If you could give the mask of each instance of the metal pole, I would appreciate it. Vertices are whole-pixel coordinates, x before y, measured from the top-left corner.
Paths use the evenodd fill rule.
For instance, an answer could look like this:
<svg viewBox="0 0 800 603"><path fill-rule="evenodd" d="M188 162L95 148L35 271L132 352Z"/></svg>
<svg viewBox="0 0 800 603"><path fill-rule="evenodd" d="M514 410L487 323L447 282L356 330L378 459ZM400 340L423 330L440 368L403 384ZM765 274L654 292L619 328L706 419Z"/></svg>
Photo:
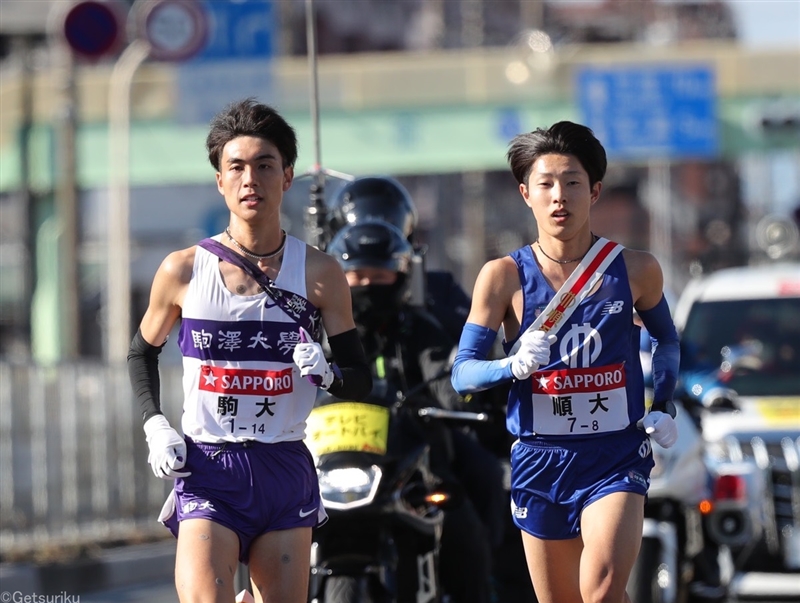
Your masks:
<svg viewBox="0 0 800 603"><path fill-rule="evenodd" d="M12 39L15 56L19 59L20 71L20 96L19 105L21 117L19 131L19 140L20 164L19 168L20 186L20 202L23 209L24 226L21 233L23 252L23 297L24 309L23 326L25 333L16 334L30 343L31 339L31 309L33 305L33 294L36 281L35 266L35 253L36 223L35 200L31 184L30 153L30 138L33 125L33 104L34 100L33 87L32 42L29 36L22 35Z"/></svg>
<svg viewBox="0 0 800 603"><path fill-rule="evenodd" d="M520 3L520 17L523 27L534 30L542 27L544 20L544 0L525 0Z"/></svg>
<svg viewBox="0 0 800 603"><path fill-rule="evenodd" d="M312 181L310 189L310 203L306 210L306 217L305 224L308 243L324 249L327 243L324 226L326 221L327 209L324 202L324 174L322 168L319 115L318 69L316 37L314 0L306 0L306 33L309 68L310 96L310 103L312 126L312 135L314 155L314 163L311 170L312 176Z"/></svg>
<svg viewBox="0 0 800 603"><path fill-rule="evenodd" d="M59 67L58 91L60 98L59 113L57 117L57 179L55 204L59 227L58 262L59 268L58 281L60 293L59 300L59 315L61 342L59 358L69 361L79 357L79 327L80 323L79 302L78 255L77 251L78 239L78 194L76 148L76 109L75 66L72 51L62 43L56 43L53 47Z"/></svg>
<svg viewBox="0 0 800 603"><path fill-rule="evenodd" d="M109 364L120 364L125 362L131 337L131 308L129 207L130 201L129 178L131 86L133 75L149 54L151 46L146 40L136 39L125 50L114 65L109 84L109 104L108 108L109 122L109 205L107 241L108 256L106 298L106 359Z"/></svg>
<svg viewBox="0 0 800 603"><path fill-rule="evenodd" d="M671 185L670 164L668 160L654 160L648 163L648 178L650 221L650 242L651 251L659 261L663 269L665 289L674 291L673 255L672 242L671 195Z"/></svg>

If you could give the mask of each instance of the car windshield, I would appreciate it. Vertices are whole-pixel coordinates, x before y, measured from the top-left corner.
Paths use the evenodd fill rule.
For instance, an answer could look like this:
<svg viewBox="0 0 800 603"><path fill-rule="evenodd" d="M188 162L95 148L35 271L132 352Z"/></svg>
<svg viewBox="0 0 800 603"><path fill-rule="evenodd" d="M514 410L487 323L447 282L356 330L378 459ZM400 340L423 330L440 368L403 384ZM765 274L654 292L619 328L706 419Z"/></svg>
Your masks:
<svg viewBox="0 0 800 603"><path fill-rule="evenodd" d="M800 298L777 298L773 299L700 302L693 305L681 337L681 371L709 371L719 369L718 378L741 395L800 395Z"/></svg>

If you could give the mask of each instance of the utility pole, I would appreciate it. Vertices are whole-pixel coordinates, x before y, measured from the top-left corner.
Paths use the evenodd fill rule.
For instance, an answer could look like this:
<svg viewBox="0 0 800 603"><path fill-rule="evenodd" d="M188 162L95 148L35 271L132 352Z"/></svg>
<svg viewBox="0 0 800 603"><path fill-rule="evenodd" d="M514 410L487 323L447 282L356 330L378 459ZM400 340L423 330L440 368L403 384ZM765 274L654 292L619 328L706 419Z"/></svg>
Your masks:
<svg viewBox="0 0 800 603"><path fill-rule="evenodd" d="M78 250L78 194L76 148L77 112L74 57L71 49L57 38L51 47L57 66L57 92L59 99L56 120L56 167L55 207L59 228L58 284L59 296L59 322L61 345L60 359L72 362L79 357L80 347L79 335L80 331Z"/></svg>
<svg viewBox="0 0 800 603"><path fill-rule="evenodd" d="M650 217L650 248L652 252L659 260L663 269L665 289L675 291L675 279L672 241L671 165L669 160L664 160L652 160L648 162L647 179L648 201Z"/></svg>
<svg viewBox="0 0 800 603"><path fill-rule="evenodd" d="M136 39L125 49L113 68L109 85L109 144L112 159L110 168L107 283L106 288L106 359L110 365L125 363L131 336L130 263L130 229L129 225L130 203L130 131L132 79L136 71L149 55L152 46L146 40Z"/></svg>
<svg viewBox="0 0 800 603"><path fill-rule="evenodd" d="M462 272L462 282L470 289L486 259L485 200L487 189L485 172L472 171L464 173L462 177L465 240L470 243L464 247L467 252ZM484 44L485 26L483 15L484 1L461 0L461 39L463 48L478 48Z"/></svg>
<svg viewBox="0 0 800 603"><path fill-rule="evenodd" d="M544 10L545 0L522 0L520 3L520 12L521 22L524 28L535 30L542 29L544 21Z"/></svg>
<svg viewBox="0 0 800 603"><path fill-rule="evenodd" d="M31 186L30 153L30 135L33 123L33 81L31 53L32 45L30 36L23 34L14 38L14 54L18 60L20 71L20 91L19 104L21 116L19 134L20 164L19 168L20 186L20 203L23 210L23 226L21 234L23 254L22 277L24 323L25 339L30 342L31 312L36 275L35 270L35 237L36 219L34 197Z"/></svg>

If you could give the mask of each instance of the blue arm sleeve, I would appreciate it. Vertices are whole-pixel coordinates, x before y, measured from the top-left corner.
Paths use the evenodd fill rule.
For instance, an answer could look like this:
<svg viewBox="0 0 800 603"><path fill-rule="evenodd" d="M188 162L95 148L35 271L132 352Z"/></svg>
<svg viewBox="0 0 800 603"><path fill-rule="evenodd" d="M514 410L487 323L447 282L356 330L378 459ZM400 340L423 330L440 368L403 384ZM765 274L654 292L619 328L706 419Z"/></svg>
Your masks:
<svg viewBox="0 0 800 603"><path fill-rule="evenodd" d="M502 382L507 381L513 378L509 357L497 360L486 360L487 355L497 336L497 331L471 323L466 323L462 331L457 354L455 358L451 375L451 381L454 389L463 395L487 389Z"/></svg>
<svg viewBox="0 0 800 603"><path fill-rule="evenodd" d="M661 406L672 399L677 381L680 358L680 352L679 339L670 312L666 298L662 296L661 300L654 308L644 311L637 311L644 325L651 335L652 365L654 392L653 410L662 410Z"/></svg>

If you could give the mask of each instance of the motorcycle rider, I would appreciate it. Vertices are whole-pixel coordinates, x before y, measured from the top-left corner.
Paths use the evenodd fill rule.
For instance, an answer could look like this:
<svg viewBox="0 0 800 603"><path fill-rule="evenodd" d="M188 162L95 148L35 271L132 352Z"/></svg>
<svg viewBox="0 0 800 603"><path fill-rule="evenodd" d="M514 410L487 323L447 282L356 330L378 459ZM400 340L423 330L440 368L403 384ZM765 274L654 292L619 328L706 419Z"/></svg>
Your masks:
<svg viewBox="0 0 800 603"><path fill-rule="evenodd" d="M424 406L434 405L453 410L461 409L463 401L452 387L448 378L451 354L456 343L432 314L425 309L409 303L409 288L413 249L403 232L387 222L372 220L345 225L332 239L327 251L340 262L351 289L354 318L378 387L384 384L406 396L409 404L421 398ZM443 587L454 601L489 602L491 589L491 539L496 537L503 518L506 503L502 491L502 473L495 457L481 447L475 438L460 429L446 427L440 422L430 422L427 439L431 446L431 461L435 472L443 479L454 479L468 492L462 504L445 512L440 559L440 571Z"/></svg>
<svg viewBox="0 0 800 603"><path fill-rule="evenodd" d="M415 242L415 230L418 224L418 212L408 190L393 177L379 175L370 175L356 178L338 189L330 202L328 217L329 240L344 226L371 220L380 220L395 226L412 245L417 256L424 259L425 249ZM457 282L451 272L443 270L424 270L424 302L418 300L443 326L454 341L458 342L470 308L470 297Z"/></svg>
<svg viewBox="0 0 800 603"><path fill-rule="evenodd" d="M454 342L459 342L472 300L449 271L424 269L425 249L417 239L418 212L408 190L396 179L385 175L365 175L346 183L334 192L328 204L328 241L345 226L372 220L384 221L396 227L412 246L416 258L424 260L414 265L415 271L421 267L424 271L424 279L415 279L415 283L424 282L422 294L413 286L408 304L422 307L436 319ZM491 520L491 543L494 560L493 578L495 594L500 600L527 603L534 598L517 530L507 513L500 518ZM506 459L512 440L504 426L508 386L500 385L494 388L465 397L469 402L464 409L476 412L488 412L492 417L491 423L475 426L474 430L483 446L498 459ZM471 489L476 492L473 498L496 496L494 492L488 491L478 483ZM467 483L479 482L481 477L479 473L465 469ZM499 357L504 356L498 342L495 353ZM457 455L457 463L468 455Z"/></svg>

